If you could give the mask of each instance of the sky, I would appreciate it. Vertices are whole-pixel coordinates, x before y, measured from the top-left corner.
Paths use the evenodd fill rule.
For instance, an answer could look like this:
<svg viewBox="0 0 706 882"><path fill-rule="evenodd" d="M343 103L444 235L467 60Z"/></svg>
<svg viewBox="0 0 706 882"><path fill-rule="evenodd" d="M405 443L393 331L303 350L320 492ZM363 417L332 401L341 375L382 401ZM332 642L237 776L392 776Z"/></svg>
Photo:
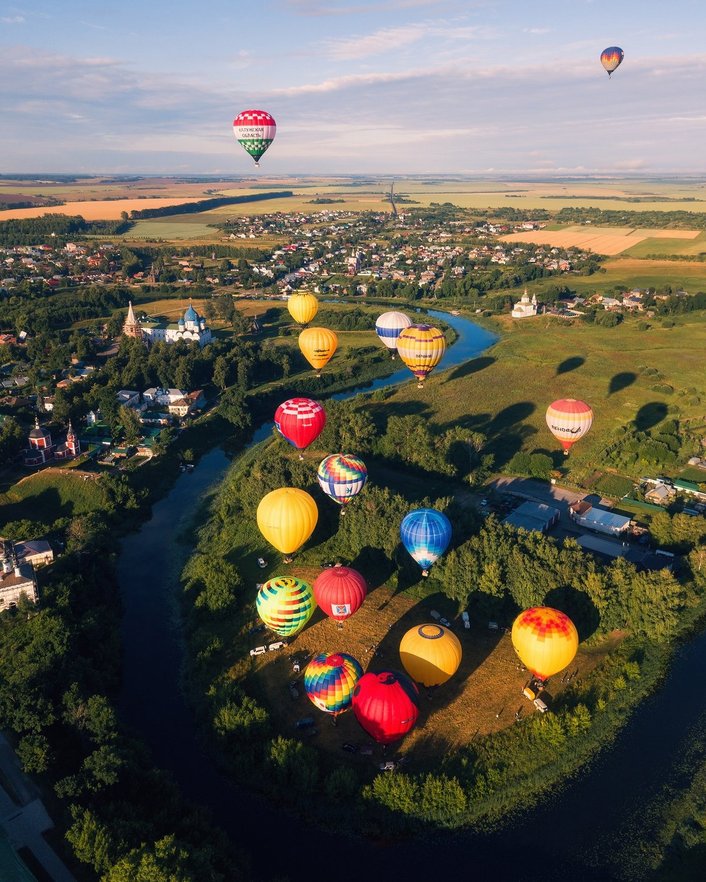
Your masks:
<svg viewBox="0 0 706 882"><path fill-rule="evenodd" d="M277 119L277 138L261 162L260 174L405 174L550 175L706 173L706 4L701 0L335 0L124 0L108 5L89 1L0 2L0 172L143 173L251 175L255 166L233 138L232 121L241 109L266 109ZM625 60L610 81L599 62L600 52L612 44L624 48Z"/></svg>

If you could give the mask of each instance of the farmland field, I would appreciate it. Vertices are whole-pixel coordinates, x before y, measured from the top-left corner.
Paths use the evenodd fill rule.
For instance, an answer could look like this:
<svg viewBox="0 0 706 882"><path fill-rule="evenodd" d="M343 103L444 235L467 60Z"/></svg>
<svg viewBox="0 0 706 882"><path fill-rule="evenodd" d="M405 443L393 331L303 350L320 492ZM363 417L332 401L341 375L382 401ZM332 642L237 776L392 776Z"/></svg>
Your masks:
<svg viewBox="0 0 706 882"><path fill-rule="evenodd" d="M166 198L120 199L113 199L79 202L68 202L61 206L41 207L9 210L0 212L0 221L40 217L45 214L53 214L73 216L81 215L85 220L116 220L120 219L122 212L129 212L136 210L160 208L182 203L200 201L196 198L174 196Z"/></svg>
<svg viewBox="0 0 706 882"><path fill-rule="evenodd" d="M635 228L598 227L583 225L573 225L561 229L549 230L545 229L515 233L500 237L504 242L528 242L562 248L577 248L609 256L619 254L647 240L653 243L663 239L667 241L663 245L660 241L658 246L663 254L678 253L685 253L681 250L672 251L672 242L680 242L679 248L683 247L681 243L701 239L701 249L705 248L704 241L704 234L699 231ZM652 253L656 246L652 245L647 253Z"/></svg>
<svg viewBox="0 0 706 882"><path fill-rule="evenodd" d="M692 262L668 260L654 260L623 257L617 257L602 264L600 272L588 276L568 275L528 283L527 288L530 294L560 284L566 285L572 290L581 295L606 292L616 286L624 286L629 289L636 287L645 289L650 287L659 288L665 285L670 285L675 289L683 289L690 293L706 290L706 264L699 262Z"/></svg>

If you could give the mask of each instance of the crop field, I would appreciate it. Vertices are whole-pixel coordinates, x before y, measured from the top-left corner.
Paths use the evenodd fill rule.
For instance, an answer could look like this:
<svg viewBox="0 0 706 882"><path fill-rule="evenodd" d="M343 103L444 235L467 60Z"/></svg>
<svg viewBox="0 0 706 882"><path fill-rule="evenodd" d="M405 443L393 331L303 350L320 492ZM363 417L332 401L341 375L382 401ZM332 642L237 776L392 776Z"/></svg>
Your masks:
<svg viewBox="0 0 706 882"><path fill-rule="evenodd" d="M78 202L68 202L61 206L39 207L9 210L0 212L0 220L24 219L39 217L45 214L53 214L73 216L81 215L85 220L116 220L120 219L122 212L152 208L160 208L186 202L200 201L196 198L174 196L165 198L119 199L114 199Z"/></svg>
<svg viewBox="0 0 706 882"><path fill-rule="evenodd" d="M672 251L672 241L683 243L702 238L701 248L705 248L703 235L700 231L672 230L661 230L641 228L622 228L596 227L584 225L573 225L559 230L539 230L515 233L500 237L501 241L510 242L528 242L562 248L577 248L603 255L617 255L647 240L654 242L658 240L671 240L659 245L663 254L684 253L680 250ZM653 245L648 253L655 249Z"/></svg>
<svg viewBox="0 0 706 882"><path fill-rule="evenodd" d="M318 609L305 629L289 642L285 653L269 653L255 658L254 672L250 675L253 688L273 716L278 729L286 734L294 733L296 720L305 716L314 716L319 733L315 739L317 747L334 752L340 757L342 743L362 744L373 741L365 737L351 710L339 716L336 726L309 701L304 692L303 677L305 662L318 653L345 652L359 660L364 669L401 668L398 646L403 635L411 627L433 621L428 612L433 608L450 613L452 604L441 594L420 600L404 592L395 594L386 584L371 590L362 606L340 629ZM508 727L518 709L523 717L537 711L521 693L530 676L522 667L514 651L509 634L489 631L486 622L474 622L467 631L459 618L452 625L462 644L463 658L458 672L445 684L431 691L420 686L420 715L417 725L396 750L412 759L430 759L466 744L471 734L487 734ZM607 641L590 649L581 648L569 670L583 676L597 665L614 642ZM321 571L292 565L293 574L311 583ZM548 692L553 699L566 687L558 675L549 683ZM299 695L297 699L290 697L288 684L296 682ZM299 675L292 672L292 661L296 658L302 663ZM371 763L370 757L349 757L352 763ZM382 756L379 746L375 746L374 762L379 762ZM253 637L253 646L260 640L279 639Z"/></svg>
<svg viewBox="0 0 706 882"><path fill-rule="evenodd" d="M396 388L383 402L363 398L361 405L374 413L417 414L444 428L460 425L486 434L498 467L503 465L519 450L554 453L555 465L577 475L601 462L603 450L620 429L635 418L642 427L651 428L674 408L681 417L703 421L706 411L706 376L702 354L706 345L706 320L696 315L676 318L676 327L666 328L651 320L649 330L638 330L639 319L629 319L613 329L545 317L521 320L503 319L505 334L488 352L464 366L431 376L420 391L413 381ZM563 396L585 399L595 411L592 430L565 460L546 426L544 416L548 403ZM644 374L645 367L657 369L660 379Z"/></svg>
<svg viewBox="0 0 706 882"><path fill-rule="evenodd" d="M627 255L636 258L645 258L651 255L669 255L689 257L706 257L706 232L701 232L695 237L688 237L679 235L682 231L674 230L675 236L667 241L664 236L656 238L650 237L631 247L626 251Z"/></svg>
<svg viewBox="0 0 706 882"><path fill-rule="evenodd" d="M177 215L136 221L132 227L122 235L122 239L131 240L167 240L171 241L188 240L221 241L223 237L222 231L210 226L206 223L193 220L196 215L188 214L186 215Z"/></svg>

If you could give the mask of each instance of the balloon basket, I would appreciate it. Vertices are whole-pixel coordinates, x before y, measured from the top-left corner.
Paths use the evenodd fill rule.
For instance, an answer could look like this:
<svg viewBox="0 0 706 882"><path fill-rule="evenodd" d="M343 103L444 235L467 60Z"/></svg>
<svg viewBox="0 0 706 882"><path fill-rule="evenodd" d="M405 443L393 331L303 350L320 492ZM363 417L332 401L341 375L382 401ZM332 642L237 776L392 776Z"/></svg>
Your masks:
<svg viewBox="0 0 706 882"><path fill-rule="evenodd" d="M293 557L291 556L285 556L283 560L284 563L287 564L291 564L293 561Z"/></svg>
<svg viewBox="0 0 706 882"><path fill-rule="evenodd" d="M422 382L418 382L417 387L419 389L425 388L424 387L424 383Z"/></svg>

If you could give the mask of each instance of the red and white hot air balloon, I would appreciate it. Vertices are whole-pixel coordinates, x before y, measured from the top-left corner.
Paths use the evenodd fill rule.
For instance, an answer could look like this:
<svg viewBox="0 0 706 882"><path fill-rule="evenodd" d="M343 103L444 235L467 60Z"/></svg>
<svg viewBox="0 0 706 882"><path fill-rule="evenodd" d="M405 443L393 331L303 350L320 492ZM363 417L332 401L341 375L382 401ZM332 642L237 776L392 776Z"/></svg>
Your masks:
<svg viewBox="0 0 706 882"><path fill-rule="evenodd" d="M255 160L255 165L259 167L259 161L274 140L276 132L276 123L273 117L266 111L254 109L249 109L239 113L233 122L234 135L242 147Z"/></svg>
<svg viewBox="0 0 706 882"><path fill-rule="evenodd" d="M302 450L312 443L321 434L326 422L326 414L321 404L309 398L297 397L285 401L277 408L274 418L275 426L285 439L297 449Z"/></svg>
<svg viewBox="0 0 706 882"><path fill-rule="evenodd" d="M565 455L567 455L572 445L586 434L591 427L593 419L593 412L589 405L578 399L560 399L552 403L548 408L546 414L546 422L551 432L563 446Z"/></svg>

